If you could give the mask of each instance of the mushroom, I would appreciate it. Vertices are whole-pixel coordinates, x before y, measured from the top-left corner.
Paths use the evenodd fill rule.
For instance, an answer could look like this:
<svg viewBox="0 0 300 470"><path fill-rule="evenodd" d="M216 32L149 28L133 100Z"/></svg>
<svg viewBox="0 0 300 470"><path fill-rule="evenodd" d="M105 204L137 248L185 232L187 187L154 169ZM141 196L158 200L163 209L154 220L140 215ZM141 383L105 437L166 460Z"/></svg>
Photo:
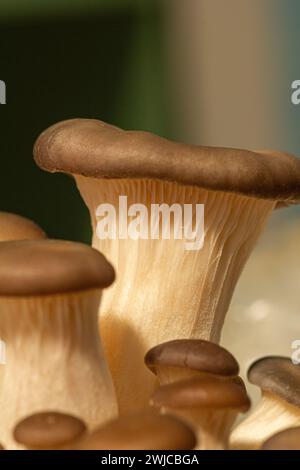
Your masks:
<svg viewBox="0 0 300 470"><path fill-rule="evenodd" d="M78 445L79 450L190 450L194 448L195 442L195 436L191 428L187 424L172 416L155 414L148 411L144 411L136 414L121 417L96 430L85 438Z"/></svg>
<svg viewBox="0 0 300 470"><path fill-rule="evenodd" d="M155 407L161 409L162 413L171 413L184 420L192 426L196 434L197 440L197 449L202 450L223 450L227 448L229 435L238 413L247 411L250 405L249 399L243 383L240 378L232 378L224 379L223 377L211 376L194 377L190 379L164 385L157 389L150 400L150 404Z"/></svg>
<svg viewBox="0 0 300 470"><path fill-rule="evenodd" d="M20 421L14 428L13 435L16 442L17 442L26 448L33 450L45 450L69 448L74 445L75 441L82 437L86 430L86 425L82 420L74 416L58 412L48 411L44 411L27 417Z"/></svg>
<svg viewBox="0 0 300 470"><path fill-rule="evenodd" d="M229 351L214 343L203 340L187 340L183 339L170 341L159 345L151 349L145 356L145 362L148 368L158 377L159 381L162 385L194 377L200 376L200 374L210 374L228 377L233 377L238 375L239 371L239 366L236 360Z"/></svg>
<svg viewBox="0 0 300 470"><path fill-rule="evenodd" d="M272 436L266 441L262 444L261 450L300 450L300 427L286 429Z"/></svg>
<svg viewBox="0 0 300 470"><path fill-rule="evenodd" d="M104 345L116 388L121 414L146 405L155 385L155 379L144 366L143 357L149 349L165 341L181 338L197 338L218 342L224 320L238 278L269 216L277 204L297 202L300 197L300 160L285 153L268 153L226 148L211 148L175 143L146 132L125 131L97 120L75 119L56 124L42 133L35 143L34 156L38 167L51 172L62 172L73 175L82 196L89 209L93 228L93 246L103 252L118 271L118 281L104 294L101 318ZM136 224L143 221L149 230L129 237L127 227L132 221ZM202 248L201 217L197 218L197 204L203 204L205 212L204 244ZM183 225L173 222L181 217L186 206L190 208L189 216ZM166 220L169 230L170 240L163 236ZM113 208L113 212L103 210L108 207ZM115 220L108 222L110 215Z"/></svg>
<svg viewBox="0 0 300 470"><path fill-rule="evenodd" d="M114 280L114 270L102 254L86 245L66 241L48 240L14 241L0 243L0 326L1 338L6 342L7 362L3 370L3 376L0 392L0 400L2 407L0 429L0 439L7 448L16 448L15 444L10 435L15 423L27 416L50 408L57 411L77 416L84 420L89 427L95 427L114 417L118 411L111 378L102 348L97 327L98 321L98 311L102 289L109 286Z"/></svg>
<svg viewBox="0 0 300 470"><path fill-rule="evenodd" d="M248 372L248 378L250 382L260 387L262 392L262 398L258 405L246 419L238 425L232 434L230 441L232 449L259 449L264 441L274 434L286 428L300 426L300 367L293 364L291 360L285 357L274 356L261 358L252 365Z"/></svg>
<svg viewBox="0 0 300 470"><path fill-rule="evenodd" d="M37 225L32 221L19 215L11 213L5 212L0 212L0 241L20 240L27 239L31 240L47 238L45 232Z"/></svg>

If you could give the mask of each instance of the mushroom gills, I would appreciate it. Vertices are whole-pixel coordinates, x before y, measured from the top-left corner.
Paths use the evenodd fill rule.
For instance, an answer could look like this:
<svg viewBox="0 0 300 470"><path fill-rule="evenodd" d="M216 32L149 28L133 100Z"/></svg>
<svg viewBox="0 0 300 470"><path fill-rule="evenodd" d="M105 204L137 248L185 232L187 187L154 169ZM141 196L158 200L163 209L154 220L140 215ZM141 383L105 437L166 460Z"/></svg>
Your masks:
<svg viewBox="0 0 300 470"><path fill-rule="evenodd" d="M232 193L218 192L161 180L145 179L100 179L74 175L79 190L90 212L94 232L93 246L103 252L114 266L118 274L116 283L104 293L101 311L101 328L104 345L115 385L121 414L133 411L146 405L156 385L156 380L143 364L144 355L151 348L165 341L180 338L199 338L218 342L226 313L238 278L269 216L277 202ZM205 238L203 249L196 251L185 250L186 239L160 239L140 240L124 239L99 239L96 234L97 222L96 209L102 203L114 205L117 212L117 233L119 228L118 211L120 195L126 195L128 206L136 203L143 204L150 210L152 204L204 204Z"/></svg>
<svg viewBox="0 0 300 470"><path fill-rule="evenodd" d="M226 410L185 409L168 410L163 408L161 413L171 413L181 419L189 425L191 426L195 433L197 444L194 450L224 450L228 448L228 438L231 429L236 419L237 415L236 410Z"/></svg>
<svg viewBox="0 0 300 470"><path fill-rule="evenodd" d="M231 435L230 442L230 448L244 450L257 450L261 447L262 443L274 434L287 428L300 426L300 409L288 403L277 395L267 392L263 392L261 401L251 414L235 428Z"/></svg>

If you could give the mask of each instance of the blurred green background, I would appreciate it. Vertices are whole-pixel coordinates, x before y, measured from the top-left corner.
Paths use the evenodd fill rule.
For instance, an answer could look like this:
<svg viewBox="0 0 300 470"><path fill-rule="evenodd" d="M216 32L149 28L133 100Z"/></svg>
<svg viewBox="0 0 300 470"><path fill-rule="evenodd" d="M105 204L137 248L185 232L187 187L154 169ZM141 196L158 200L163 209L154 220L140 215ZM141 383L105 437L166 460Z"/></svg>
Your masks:
<svg viewBox="0 0 300 470"><path fill-rule="evenodd" d="M292 106L290 100L290 83L300 77L300 63L297 58L300 35L298 23L300 5L298 0L230 0L225 4L219 0L74 0L0 0L0 78L7 84L7 105L0 107L1 136L0 145L1 165L0 208L27 216L38 222L51 237L89 241L90 231L87 212L71 179L63 175L50 175L37 169L32 158L33 143L42 130L60 120L77 117L97 118L125 128L145 129L165 136L199 144L281 149L300 154L300 136L298 132L299 107Z"/></svg>
<svg viewBox="0 0 300 470"><path fill-rule="evenodd" d="M1 176L0 193L1 209L22 214L38 222L51 237L88 241L90 234L88 214L71 178L64 175L51 175L41 171L35 165L32 158L32 148L35 139L41 131L57 121L75 117L97 118L125 128L147 129L157 133L166 134L168 121L166 113L161 37L161 12L157 1L107 0L74 1L62 0L33 1L0 0L0 79L7 83L7 104L0 107L1 131L0 151L1 159Z"/></svg>

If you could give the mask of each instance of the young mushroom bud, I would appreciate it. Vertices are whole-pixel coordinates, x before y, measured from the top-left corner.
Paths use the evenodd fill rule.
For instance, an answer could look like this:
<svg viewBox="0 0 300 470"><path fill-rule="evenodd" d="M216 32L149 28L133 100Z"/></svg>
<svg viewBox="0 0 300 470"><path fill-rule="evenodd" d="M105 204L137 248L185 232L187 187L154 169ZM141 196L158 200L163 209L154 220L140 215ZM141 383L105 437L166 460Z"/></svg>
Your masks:
<svg viewBox="0 0 300 470"><path fill-rule="evenodd" d="M73 175L82 196L89 209L93 228L93 245L107 256L118 272L118 281L104 295L101 321L104 344L116 388L121 414L146 405L154 387L155 379L144 366L143 359L146 352L157 344L182 337L202 339L218 342L224 320L238 278L269 216L278 203L299 201L300 195L300 161L292 155L261 153L238 149L201 147L172 142L146 132L125 131L96 120L76 119L56 124L43 132L36 142L34 150L35 161L41 168L51 172L62 172ZM205 218L204 234L202 211L204 205Z"/></svg>
<svg viewBox="0 0 300 470"><path fill-rule="evenodd" d="M157 389L150 400L150 404L158 408L163 412L171 413L184 420L192 426L196 434L197 440L197 449L202 450L225 450L228 446L228 440L232 427L237 416L241 412L246 412L250 406L250 402L243 383L240 378L226 378L215 376L196 377L183 381L164 385Z"/></svg>
<svg viewBox="0 0 300 470"><path fill-rule="evenodd" d="M65 241L37 240L4 242L0 243L0 326L1 338L6 344L6 364L3 370L3 377L0 390L0 400L3 407L1 414L0 431L0 440L9 448L15 448L16 444L10 436L16 422L29 415L50 409L80 417L90 427L95 427L114 417L118 411L111 378L101 345L98 329L98 312L102 289L109 286L114 280L114 270L102 254L86 245Z"/></svg>
<svg viewBox="0 0 300 470"><path fill-rule="evenodd" d="M78 448L81 450L189 450L193 449L196 441L195 436L190 426L172 416L155 414L148 412L142 412L140 413L121 417L96 430L85 438L79 443Z"/></svg>
<svg viewBox="0 0 300 470"><path fill-rule="evenodd" d="M19 215L11 213L5 212L0 212L0 241L25 240L29 240L42 239L46 238L45 232L37 225L32 221Z"/></svg>
<svg viewBox="0 0 300 470"><path fill-rule="evenodd" d="M259 449L264 441L274 434L286 428L300 426L300 367L293 364L289 358L273 356L275 357L265 357L255 362L250 368L248 372L248 378L250 382L260 387L262 392L262 396L261 400L257 406L252 412L233 432L230 441L232 449Z"/></svg>
<svg viewBox="0 0 300 470"><path fill-rule="evenodd" d="M28 449L35 450L54 450L71 448L78 439L82 437L86 430L86 426L82 420L74 416L57 412L48 411L34 414L25 418L16 425L13 434L15 441Z"/></svg>
<svg viewBox="0 0 300 470"><path fill-rule="evenodd" d="M262 444L261 450L300 450L300 427L286 429L272 436L266 441Z"/></svg>
<svg viewBox="0 0 300 470"><path fill-rule="evenodd" d="M210 374L228 377L233 377L238 375L239 371L239 366L232 354L222 347L214 343L203 340L192 340L180 339L163 343L151 349L145 356L145 363L150 370L156 375L161 385L199 376L201 374Z"/></svg>

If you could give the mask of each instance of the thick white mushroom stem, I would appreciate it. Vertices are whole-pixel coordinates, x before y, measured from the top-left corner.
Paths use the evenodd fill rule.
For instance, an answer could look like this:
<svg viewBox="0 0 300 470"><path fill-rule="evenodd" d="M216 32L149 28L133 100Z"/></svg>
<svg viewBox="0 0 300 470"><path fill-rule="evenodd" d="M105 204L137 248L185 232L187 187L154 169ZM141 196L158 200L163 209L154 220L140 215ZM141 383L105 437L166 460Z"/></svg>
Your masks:
<svg viewBox="0 0 300 470"><path fill-rule="evenodd" d="M199 409L191 408L189 409L169 409L168 412L173 414L184 421L192 427L195 433L197 442L195 450L226 450L228 447L228 442L231 429L237 416L237 411L233 410Z"/></svg>
<svg viewBox="0 0 300 470"><path fill-rule="evenodd" d="M199 338L218 342L224 320L237 280L246 261L274 206L275 202L226 193L203 190L199 188L156 180L110 179L94 179L76 175L78 188L90 211L93 228L93 246L101 251L115 267L118 281L104 293L101 318L104 345L115 384L121 413L133 411L147 403L155 384L155 379L145 367L143 361L145 353L151 348L165 341L181 338ZM160 225L160 239L120 239L118 232L124 228L119 216L126 218L126 214L119 214L119 197L123 195L127 196L127 206L137 203L145 205L151 218L151 204L192 204L193 220L188 228L195 228L196 204L205 204L205 239L203 248L199 250L187 250L187 240L173 237L174 217L170 216L171 228L171 240L162 239ZM100 204L110 204L115 207L117 216L117 239L98 239L96 210ZM128 223L135 219L128 217Z"/></svg>
<svg viewBox="0 0 300 470"><path fill-rule="evenodd" d="M276 433L287 428L300 426L300 410L298 407L291 405L279 397L269 392L264 392L260 402L250 415L235 428L230 438L230 448L244 450L257 450L262 446L263 442Z"/></svg>
<svg viewBox="0 0 300 470"><path fill-rule="evenodd" d="M91 428L98 426L117 415L117 407L112 382L101 345L97 326L100 292L92 290L79 293L34 297L0 297L0 337L6 344L6 364L3 369L3 380L0 392L1 413L0 432L0 441L9 449L19 448L12 438L12 431L16 423L28 415L38 412L48 410L58 411L80 417Z"/></svg>

